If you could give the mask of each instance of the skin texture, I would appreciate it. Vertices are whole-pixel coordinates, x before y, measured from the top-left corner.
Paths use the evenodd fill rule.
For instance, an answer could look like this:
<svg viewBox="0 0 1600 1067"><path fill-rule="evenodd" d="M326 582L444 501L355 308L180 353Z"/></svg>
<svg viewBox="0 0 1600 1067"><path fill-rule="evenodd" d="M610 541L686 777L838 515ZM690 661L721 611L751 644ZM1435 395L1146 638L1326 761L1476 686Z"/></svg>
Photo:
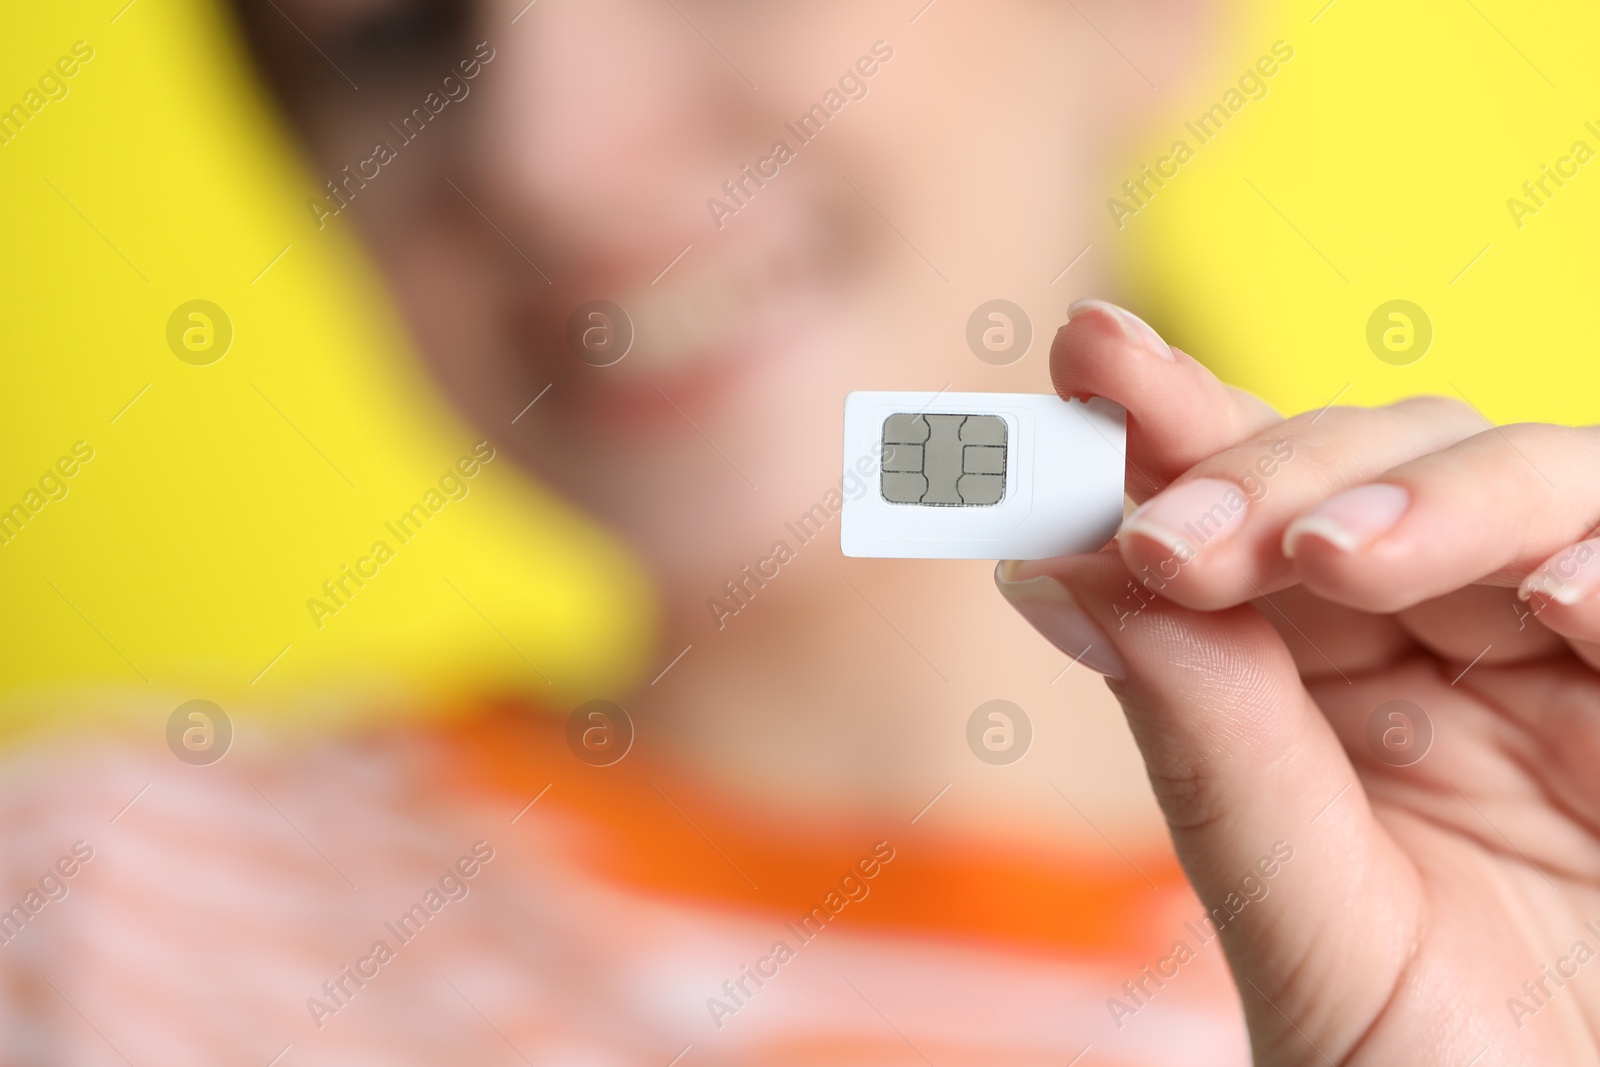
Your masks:
<svg viewBox="0 0 1600 1067"><path fill-rule="evenodd" d="M914 24L861 5L652 4L639 2L428 4L242 0L243 28L321 180L357 160L483 39L496 51L470 89L336 220L366 240L442 390L496 443L636 545L658 575L667 617L663 661L692 641L697 648L667 686L638 699L674 753L725 786L780 796L804 811L914 811L945 772L933 743L1001 679L1041 678L1024 702L1056 699L1054 663L1034 663L983 587L953 565L874 566L857 593L835 556L812 552L726 633L707 630L704 601L835 480L838 399L848 388L1038 388L1028 363L1004 380L971 358L957 338L968 308L999 293L1042 303L1097 288L1097 252L1052 289L1046 281L1097 235L1105 158L1151 98L1112 40L1167 84L1203 30L1206 5L1159 2L1090 5L1099 35L1076 4L936 5ZM1595 518L1593 431L1540 427L1489 429L1477 413L1446 400L1309 413L1286 421L1102 308L1083 310L1054 342L1050 371L1062 395L1103 395L1130 408L1128 487L1138 503L1205 478L1253 479L1248 506L1225 512L1182 566L1136 517L1114 551L1006 570L1013 587L1040 573L1061 578L1102 636L1064 645L1087 666L1110 669L1179 852L1203 901L1220 907L1280 841L1294 856L1222 932L1261 1063L1594 1063L1595 963L1561 987L1545 977L1600 918L1595 654L1600 608L1516 597L1517 582L1588 532ZM900 50L864 99L724 229L709 220L704 202L880 36ZM642 328L639 346L609 374L575 361L561 340L573 306L598 295L621 300L646 324L665 307L700 316L677 336ZM1393 533L1347 553L1309 529L1283 553L1288 526L1339 490L1380 481L1406 488L1412 508ZM1411 701L1433 726L1423 758L1400 767L1380 739L1418 726L1381 716L1376 747L1368 723L1389 700ZM948 808L992 836L1003 826L1059 826L1046 811L1020 818L1017 806ZM946 684L888 637L874 608L902 621L954 678ZM1109 739L1074 737L1078 774L1105 760ZM759 94L707 42L757 73ZM512 429L512 418L548 385L550 394Z"/></svg>
<svg viewBox="0 0 1600 1067"><path fill-rule="evenodd" d="M1261 897L1222 930L1259 1064L1585 1064L1600 1061L1600 967L1585 950L1600 947L1600 778L1592 770L1600 742L1600 607L1592 596L1564 605L1546 593L1573 584L1571 547L1591 534L1600 502L1592 477L1600 441L1594 429L1535 425L1494 428L1465 404L1429 397L1374 410L1338 407L1285 419L1220 382L1187 355L1144 340L1104 308L1082 308L1054 339L1051 374L1062 395L1103 395L1129 408L1128 479L1136 510L1113 545L1098 554L1000 567L1000 588L1047 636L1063 628L1035 608L1047 576L1061 582L1105 642L1082 661L1111 674L1188 875L1207 907L1218 907L1279 841L1294 849ZM1406 509L1388 533L1345 548L1320 520L1295 522L1345 490L1376 483L1402 487ZM1242 509L1209 538L1191 484L1200 477L1236 480ZM1146 517L1159 511L1193 524L1182 543L1161 539ZM1422 716L1432 725L1431 746L1400 755L1393 744L1420 736ZM1397 699L1416 705L1396 720L1380 707ZM1521 600L1517 586L1528 576L1545 590ZM1060 644L1082 653L1081 627Z"/></svg>
<svg viewBox="0 0 1600 1067"><path fill-rule="evenodd" d="M950 811L987 838L1006 833L1057 849L1065 832L1104 847L1075 816L1064 832L1049 773L1072 779L1109 818L1155 849L1161 830L1111 702L1085 674L1060 680L1053 649L1022 636L977 564L844 560L835 530L803 547L785 529L838 484L841 398L851 389L1043 390L1047 317L1107 283L1107 171L1162 100L1130 62L1175 91L1205 48L1216 5L1185 0L1103 0L1081 7L1024 0L968 5L874 5L835 0L782 4L665 0L237 0L241 30L305 155L305 195L330 210L324 184L371 157L376 140L398 145L396 158L356 190L325 232L360 239L383 275L429 375L480 435L630 544L655 578L662 618L656 661L631 692L607 693L654 726L644 739L732 791L805 812L901 819L974 762L961 736L965 717L1005 679L1007 698L1040 709L1067 700L1094 713L1074 716L1046 760L1026 761ZM895 52L821 134L719 229L705 205L744 164L754 164L786 130L879 40ZM599 297L624 305L638 328L633 350L611 367L588 366L568 349L564 334L575 307ZM1030 309L1036 330L1028 356L1004 369L977 360L963 333L973 308L998 296ZM739 616L718 627L707 604L784 537L800 554ZM393 128L434 93L458 96L404 145ZM648 682L691 643L668 685Z"/></svg>

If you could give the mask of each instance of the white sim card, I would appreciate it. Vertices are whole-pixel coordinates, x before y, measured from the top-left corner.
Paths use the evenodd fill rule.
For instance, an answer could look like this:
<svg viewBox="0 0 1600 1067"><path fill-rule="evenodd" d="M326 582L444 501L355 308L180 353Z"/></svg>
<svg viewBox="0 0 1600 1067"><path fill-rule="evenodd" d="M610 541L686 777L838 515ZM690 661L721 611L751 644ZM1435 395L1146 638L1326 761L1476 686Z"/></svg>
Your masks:
<svg viewBox="0 0 1600 1067"><path fill-rule="evenodd" d="M852 392L845 402L844 467L846 482L865 482L865 490L845 497L840 528L843 554L855 557L975 559L1038 559L1099 549L1115 532L1123 518L1126 418L1123 408L1105 399L1065 401L1054 395L928 392Z"/></svg>

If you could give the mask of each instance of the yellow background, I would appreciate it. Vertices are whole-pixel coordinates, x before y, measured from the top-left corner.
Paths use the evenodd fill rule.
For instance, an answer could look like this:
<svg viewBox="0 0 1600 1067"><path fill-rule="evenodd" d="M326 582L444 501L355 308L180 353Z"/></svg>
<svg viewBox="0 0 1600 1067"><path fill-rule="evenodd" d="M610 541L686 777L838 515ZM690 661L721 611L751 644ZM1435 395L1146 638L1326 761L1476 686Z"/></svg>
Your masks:
<svg viewBox="0 0 1600 1067"><path fill-rule="evenodd" d="M463 679L546 694L554 707L613 692L646 667L652 616L642 575L611 540L520 478L504 454L319 631L305 601L360 554L480 436L443 409L412 362L367 268L339 225L318 233L303 205L309 181L246 81L239 53L215 7L195 0L109 0L8 10L0 37L0 106L15 102L79 39L96 55L0 154L6 242L0 265L0 351L6 364L0 436L0 508L16 502L77 439L92 443L95 457L0 555L0 709L12 726L114 706L164 713L184 699L207 698L243 713L269 704L325 720L357 705L399 715L458 692ZM1592 163L1519 230L1505 202L1581 137L1600 110L1591 50L1600 15L1586 4L1459 0L1397 4L1317 0L1240 12L1166 116L1129 150L1118 180L1157 156L1276 39L1291 43L1296 57L1113 239L1131 301L1173 340L1287 411L1431 392L1466 397L1496 420L1592 421L1600 393L1589 319L1600 208L1600 162ZM165 347L171 310L196 297L222 305L236 330L231 351L211 367L186 366ZM1431 351L1410 367L1382 363L1365 344L1368 315L1396 297L1419 303L1435 327Z"/></svg>
<svg viewBox="0 0 1600 1067"><path fill-rule="evenodd" d="M641 574L613 542L522 480L504 451L406 547L384 530L482 436L446 412L415 364L393 358L407 348L344 227L317 232L303 202L312 186L246 80L231 30L212 4L175 0L100 3L13 6L0 33L0 107L16 101L79 39L95 48L62 100L48 103L0 153L6 255L0 259L0 347L6 368L0 437L0 508L14 504L76 440L90 442L96 455L0 554L0 708L9 727L90 714L97 708L165 714L184 699L211 699L238 716L267 707L322 723L358 708L399 716L462 693L461 684L533 691L559 709L613 692L644 667L652 619ZM181 363L166 346L166 320L178 305L200 297L224 307L236 331L230 352L209 367ZM319 631L305 601L382 537L398 555Z"/></svg>
<svg viewBox="0 0 1600 1067"><path fill-rule="evenodd" d="M1505 202L1581 138L1600 150L1584 121L1600 122L1600 68L1592 61L1600 10L1577 2L1530 5L1501 0L1415 0L1405 3L1311 0L1261 9L1241 20L1167 117L1143 136L1117 183L1154 158L1280 38L1293 46L1296 56L1269 81L1269 96L1246 105L1119 234L1127 289L1143 297L1139 309L1176 344L1289 413L1331 403L1375 404L1420 392L1464 397L1497 422L1536 420L1587 423L1600 417L1600 374L1592 325L1600 217L1600 159L1591 162L1518 230ZM1433 320L1434 338L1426 357L1408 366L1388 366L1366 347L1366 322L1376 307L1392 299L1412 300Z"/></svg>

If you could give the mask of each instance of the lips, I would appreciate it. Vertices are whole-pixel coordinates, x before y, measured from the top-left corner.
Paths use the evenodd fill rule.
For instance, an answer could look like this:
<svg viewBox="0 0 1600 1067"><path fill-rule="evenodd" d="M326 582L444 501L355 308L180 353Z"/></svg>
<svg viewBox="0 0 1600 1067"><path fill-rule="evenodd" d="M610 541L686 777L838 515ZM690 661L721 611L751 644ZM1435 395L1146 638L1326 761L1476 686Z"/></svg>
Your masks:
<svg viewBox="0 0 1600 1067"><path fill-rule="evenodd" d="M674 250L653 251L645 275L641 258L626 269L594 267L575 282L559 277L554 291L541 285L512 317L513 335L525 361L562 391L564 415L600 424L609 431L652 432L712 412L773 364L791 359L837 301L850 264L842 227L819 224L817 215L797 217L774 210L768 219L745 218L721 232L708 231L685 240L689 250L673 263ZM635 339L625 358L610 367L591 367L567 349L567 319L579 305L599 298L619 304L631 321Z"/></svg>

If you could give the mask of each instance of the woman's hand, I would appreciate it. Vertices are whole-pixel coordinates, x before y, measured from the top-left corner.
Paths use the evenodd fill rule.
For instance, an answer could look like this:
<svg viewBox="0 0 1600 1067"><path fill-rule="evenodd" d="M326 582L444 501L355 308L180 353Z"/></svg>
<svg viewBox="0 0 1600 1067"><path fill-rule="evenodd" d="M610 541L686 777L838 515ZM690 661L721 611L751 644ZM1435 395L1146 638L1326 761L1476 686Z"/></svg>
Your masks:
<svg viewBox="0 0 1600 1067"><path fill-rule="evenodd" d="M1112 552L1001 566L996 579L1012 604L1064 652L1106 675L1128 718L1188 876L1205 905L1223 919L1221 934L1260 1064L1590 1064L1600 1062L1600 602L1600 540L1588 540L1600 519L1600 430L1537 425L1494 427L1465 402L1426 397L1375 410L1332 407L1283 420L1257 399L1226 386L1127 312L1094 302L1078 306L1052 346L1051 373L1061 396L1105 396L1128 408L1128 490L1141 505L1124 523Z"/></svg>

